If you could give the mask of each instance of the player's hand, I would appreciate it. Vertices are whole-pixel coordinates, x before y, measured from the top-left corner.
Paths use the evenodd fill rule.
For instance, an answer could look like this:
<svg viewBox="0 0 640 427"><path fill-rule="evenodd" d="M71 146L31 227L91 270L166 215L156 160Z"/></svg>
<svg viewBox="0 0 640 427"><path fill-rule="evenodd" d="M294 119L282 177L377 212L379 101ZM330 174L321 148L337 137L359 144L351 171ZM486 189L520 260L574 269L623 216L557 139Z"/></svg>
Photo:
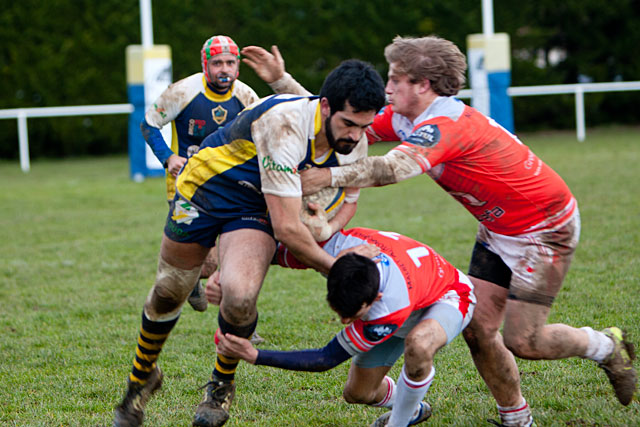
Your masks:
<svg viewBox="0 0 640 427"><path fill-rule="evenodd" d="M267 83L272 83L283 77L285 72L285 64L277 46L273 45L271 48L271 53L261 47L255 46L247 46L242 49L241 54L245 57L241 60L251 67L261 79Z"/></svg>
<svg viewBox="0 0 640 427"><path fill-rule="evenodd" d="M375 257L379 255L381 251L377 246L369 244L362 244L353 247L342 250L336 257L336 259L348 253L354 253L366 257L370 259ZM375 263L379 262L379 260L374 260Z"/></svg>
<svg viewBox="0 0 640 427"><path fill-rule="evenodd" d="M220 270L216 270L207 280L205 288L205 294L207 299L210 304L216 305L220 305L221 300L222 296L222 292L221 287L219 281L220 274Z"/></svg>
<svg viewBox="0 0 640 427"><path fill-rule="evenodd" d="M179 156L175 154L172 154L167 161L167 168L169 173L175 177L177 177L178 173L185 163L186 163L187 159Z"/></svg>
<svg viewBox="0 0 640 427"><path fill-rule="evenodd" d="M329 239L333 233L332 227L329 223L326 213L317 203L308 203L307 206L302 209L300 216L302 223L308 228L316 242L322 242Z"/></svg>
<svg viewBox="0 0 640 427"><path fill-rule="evenodd" d="M187 149L187 158L191 158L193 155L197 154L200 148L200 146L198 145L190 145Z"/></svg>
<svg viewBox="0 0 640 427"><path fill-rule="evenodd" d="M235 336L231 334L223 334L218 331L217 335L218 339L218 343L216 345L217 352L227 357L241 359L253 364L256 362L258 354L258 350L254 348L250 341L248 339Z"/></svg>
<svg viewBox="0 0 640 427"><path fill-rule="evenodd" d="M329 168L310 168L301 172L301 179L303 195L313 194L325 187L331 186L331 173Z"/></svg>

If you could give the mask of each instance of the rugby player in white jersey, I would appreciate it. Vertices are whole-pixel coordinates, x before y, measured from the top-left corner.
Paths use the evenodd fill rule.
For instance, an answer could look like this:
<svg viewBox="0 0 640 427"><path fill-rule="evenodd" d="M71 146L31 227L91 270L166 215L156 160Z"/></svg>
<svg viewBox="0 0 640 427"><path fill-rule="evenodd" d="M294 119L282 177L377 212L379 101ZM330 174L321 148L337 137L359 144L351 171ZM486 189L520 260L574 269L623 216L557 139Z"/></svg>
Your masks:
<svg viewBox="0 0 640 427"><path fill-rule="evenodd" d="M166 340L178 320L181 308L199 277L202 264L219 236L219 280L223 292L218 319L219 331L249 338L258 323L257 297L276 247L275 239L286 245L301 261L326 274L336 258L322 250L300 219L302 189L299 171L310 166L327 167L347 164L366 157L367 142L365 131L385 101L383 80L371 65L357 60L349 60L342 63L328 75L318 96L275 95L248 106L232 122L205 138L198 152L188 159L177 178L176 191L164 230L156 279L144 305L139 338L125 396L116 410L114 426L141 425L145 406L152 393L160 387L163 375L156 362ZM193 421L194 426L221 426L227 421L235 390L235 373L239 360L218 355L211 379L205 386L205 399L198 405ZM355 205L359 193L348 190L349 200L340 211Z"/></svg>

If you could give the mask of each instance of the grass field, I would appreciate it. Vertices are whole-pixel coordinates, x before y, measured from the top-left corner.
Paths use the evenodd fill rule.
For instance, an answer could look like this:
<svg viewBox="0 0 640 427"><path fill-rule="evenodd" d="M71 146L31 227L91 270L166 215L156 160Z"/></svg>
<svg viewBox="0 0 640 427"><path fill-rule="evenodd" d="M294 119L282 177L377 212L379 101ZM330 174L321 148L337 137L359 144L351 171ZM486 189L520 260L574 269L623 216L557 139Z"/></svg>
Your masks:
<svg viewBox="0 0 640 427"><path fill-rule="evenodd" d="M162 179L151 179L137 185L128 179L128 161L125 157L35 161L29 174L22 174L17 161L0 161L0 230L0 426L111 426L112 410L121 397L134 352L142 304L154 278L158 249L167 208ZM586 143L577 143L572 133L521 135L526 144L564 177L579 201L583 223L581 243L564 286L552 310L550 321L600 329L614 324L626 328L640 344L640 127L590 130ZM384 410L345 404L340 395L348 370L347 362L330 372L315 374L298 373L242 364L238 371L238 389L229 426L367 426ZM476 229L475 220L425 175L394 186L363 190L358 214L351 224L399 232L427 243L464 271L467 267ZM524 392L539 425L606 426L640 425L640 405L636 399L628 408L618 404L604 373L591 361L575 359L550 362L519 360ZM265 348L292 349L323 346L342 326L324 301L324 280L313 271L292 271L272 267L259 298L260 322L257 330L267 341ZM212 336L218 310L212 306L204 315L186 307L160 358L165 374L164 386L147 407L146 426L188 426L214 363ZM494 402L477 373L462 338L458 338L436 356L437 376L427 397L435 410L430 425L487 426L486 418L498 418ZM384 153L391 145L374 146L373 153Z"/></svg>

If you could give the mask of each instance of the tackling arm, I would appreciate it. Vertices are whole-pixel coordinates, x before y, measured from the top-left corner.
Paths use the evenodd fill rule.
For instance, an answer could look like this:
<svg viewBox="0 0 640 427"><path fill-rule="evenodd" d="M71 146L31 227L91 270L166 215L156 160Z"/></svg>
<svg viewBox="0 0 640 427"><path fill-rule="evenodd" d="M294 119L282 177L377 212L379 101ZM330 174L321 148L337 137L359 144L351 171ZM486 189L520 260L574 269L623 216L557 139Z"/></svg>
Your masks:
<svg viewBox="0 0 640 427"><path fill-rule="evenodd" d="M361 187L383 186L399 182L419 175L425 172L423 168L415 159L400 151L396 150L392 150L383 156L372 156L347 166L330 168L331 174L331 186L346 186Z"/></svg>
<svg viewBox="0 0 640 427"><path fill-rule="evenodd" d="M382 186L396 183L421 174L427 170L417 160L402 151L392 150L383 156L371 156L351 164L339 167L323 168L312 168L301 172L302 189L304 194L312 194L327 186L338 187L367 187Z"/></svg>
<svg viewBox="0 0 640 427"><path fill-rule="evenodd" d="M340 345L338 340L335 336L324 348L292 351L256 350L246 338L242 338L228 334L218 334L217 339L217 351L226 356L241 359L256 365L270 366L288 370L315 372L322 372L331 369L349 359L351 355Z"/></svg>
<svg viewBox="0 0 640 427"><path fill-rule="evenodd" d="M275 367L283 369L291 370L315 372L322 372L331 369L352 357L339 343L335 336L326 346L320 349L314 349L294 351L282 351L258 350L258 355L255 364Z"/></svg>

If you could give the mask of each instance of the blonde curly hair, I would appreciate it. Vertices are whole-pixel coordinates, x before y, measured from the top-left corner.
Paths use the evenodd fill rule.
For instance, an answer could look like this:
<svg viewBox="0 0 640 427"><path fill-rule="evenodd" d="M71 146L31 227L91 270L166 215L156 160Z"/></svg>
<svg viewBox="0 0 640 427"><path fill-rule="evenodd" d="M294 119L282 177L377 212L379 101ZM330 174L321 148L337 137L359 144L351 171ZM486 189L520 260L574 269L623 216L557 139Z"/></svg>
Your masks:
<svg viewBox="0 0 640 427"><path fill-rule="evenodd" d="M389 64L394 64L395 70L402 75L407 75L413 84L426 79L430 81L432 89L440 96L455 96L465 83L465 74L467 66L465 57L456 45L450 41L434 36L417 38L396 36L391 44L387 45L384 51L385 58Z"/></svg>

